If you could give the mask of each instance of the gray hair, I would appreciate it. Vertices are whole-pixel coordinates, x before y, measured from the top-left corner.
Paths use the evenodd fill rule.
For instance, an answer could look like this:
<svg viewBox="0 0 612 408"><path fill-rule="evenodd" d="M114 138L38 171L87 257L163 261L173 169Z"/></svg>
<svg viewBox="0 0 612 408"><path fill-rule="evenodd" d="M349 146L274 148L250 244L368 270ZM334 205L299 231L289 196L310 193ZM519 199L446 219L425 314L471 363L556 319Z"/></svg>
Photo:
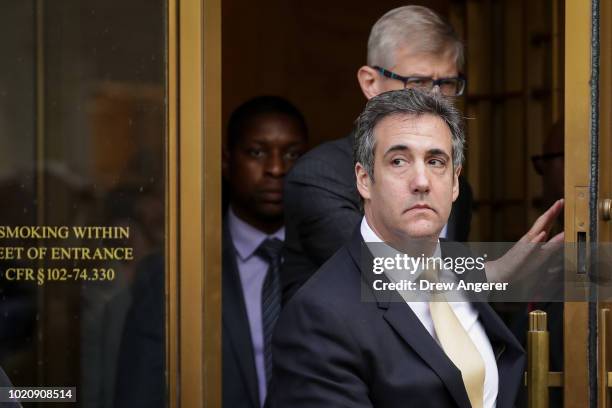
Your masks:
<svg viewBox="0 0 612 408"><path fill-rule="evenodd" d="M436 55L448 51L452 52L458 69L463 68L464 56L464 51L462 43L452 26L445 21L437 14L428 8L421 6L411 5L397 8L391 10L381 17L372 27L368 41L367 62L369 66L380 66L389 69L396 64L395 54L398 49L403 46L411 47L412 51Z"/></svg>
<svg viewBox="0 0 612 408"><path fill-rule="evenodd" d="M443 120L450 130L451 136L453 169L462 164L464 156L463 152L465 140L463 119L461 115L449 99L436 93L430 94L414 89L403 89L383 93L370 99L364 110L355 122L355 129L353 149L354 164L359 163L363 166L372 181L374 181L374 155L376 144L374 129L384 118L397 115L405 115L417 117L428 114L438 117Z"/></svg>

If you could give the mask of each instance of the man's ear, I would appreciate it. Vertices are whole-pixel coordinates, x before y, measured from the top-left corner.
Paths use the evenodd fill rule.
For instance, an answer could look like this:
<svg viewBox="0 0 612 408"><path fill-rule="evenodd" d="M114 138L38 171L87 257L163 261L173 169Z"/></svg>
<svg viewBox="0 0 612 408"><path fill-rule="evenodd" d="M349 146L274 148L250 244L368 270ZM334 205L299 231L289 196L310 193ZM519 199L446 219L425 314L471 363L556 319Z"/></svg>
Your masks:
<svg viewBox="0 0 612 408"><path fill-rule="evenodd" d="M230 161L231 160L229 150L227 146L228 145L224 145L222 149L222 176L226 181L229 177L229 173Z"/></svg>
<svg viewBox="0 0 612 408"><path fill-rule="evenodd" d="M357 73L357 78L361 89L363 93L368 100L381 93L381 78L375 69L368 66L362 66Z"/></svg>
<svg viewBox="0 0 612 408"><path fill-rule="evenodd" d="M452 186L453 192L452 190L453 196L453 202L456 200L459 194L459 181L458 179L462 169L462 166L458 166L454 168L453 177L453 188Z"/></svg>
<svg viewBox="0 0 612 408"><path fill-rule="evenodd" d="M365 200L370 198L371 180L367 172L364 167L360 163L356 163L355 167L355 171L357 188L361 196Z"/></svg>

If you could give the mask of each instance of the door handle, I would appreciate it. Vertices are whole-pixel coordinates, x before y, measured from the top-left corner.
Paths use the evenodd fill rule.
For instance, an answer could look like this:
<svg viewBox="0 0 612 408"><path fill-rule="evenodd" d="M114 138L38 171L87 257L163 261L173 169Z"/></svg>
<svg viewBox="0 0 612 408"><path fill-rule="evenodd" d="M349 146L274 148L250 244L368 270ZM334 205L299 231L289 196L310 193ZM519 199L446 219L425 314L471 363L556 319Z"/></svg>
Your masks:
<svg viewBox="0 0 612 408"><path fill-rule="evenodd" d="M604 199L600 202L600 206L601 216L603 221L610 221L612 218L612 199L608 198L605 199Z"/></svg>
<svg viewBox="0 0 612 408"><path fill-rule="evenodd" d="M528 404L528 408L549 408L549 387L563 387L563 372L549 372L549 333L547 329L547 313L540 310L535 310L529 313L529 329L527 336L528 366L525 375L525 385L527 386Z"/></svg>
<svg viewBox="0 0 612 408"><path fill-rule="evenodd" d="M529 313L529 328L527 340L528 354L528 366L527 370L528 390L528 408L548 408L549 404L548 379L549 365L549 333L547 329L547 313L537 310Z"/></svg>

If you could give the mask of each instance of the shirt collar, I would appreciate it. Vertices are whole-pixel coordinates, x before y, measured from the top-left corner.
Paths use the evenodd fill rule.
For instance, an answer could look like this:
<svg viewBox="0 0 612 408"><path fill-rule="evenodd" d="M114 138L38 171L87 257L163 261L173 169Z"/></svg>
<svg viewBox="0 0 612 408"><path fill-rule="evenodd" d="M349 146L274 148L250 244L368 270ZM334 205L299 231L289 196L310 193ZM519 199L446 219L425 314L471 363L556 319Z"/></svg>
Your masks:
<svg viewBox="0 0 612 408"><path fill-rule="evenodd" d="M365 215L361 221L360 231L366 245L369 243L384 243L384 242L374 231L369 225ZM379 245L369 246L370 250L373 251L374 256L393 257L397 254L401 254L398 251L385 243L385 244L381 246ZM411 274L406 274L403 272L395 273L392 271L386 271L385 273L392 281L396 282L402 279L414 280L423 272L420 269ZM441 251L440 242L438 239L438 243L434 251L433 257L441 257Z"/></svg>
<svg viewBox="0 0 612 408"><path fill-rule="evenodd" d="M380 243L384 241L372 230L372 229L369 225L365 216L364 216L361 223L360 230L361 234L363 238L366 243L371 242L376 242ZM441 256L440 243L438 239L438 244L435 251L433 256Z"/></svg>
<svg viewBox="0 0 612 408"><path fill-rule="evenodd" d="M261 231L247 223L238 217L230 206L228 210L228 226L234 246L241 260L244 261L251 257L255 251L266 238L276 238L284 242L285 234L285 229L282 227L271 235L269 235Z"/></svg>
<svg viewBox="0 0 612 408"><path fill-rule="evenodd" d="M360 228L361 234L365 242L379 242L377 243L384 242L378 236L371 228L368 223L366 217L364 216L362 220Z"/></svg>

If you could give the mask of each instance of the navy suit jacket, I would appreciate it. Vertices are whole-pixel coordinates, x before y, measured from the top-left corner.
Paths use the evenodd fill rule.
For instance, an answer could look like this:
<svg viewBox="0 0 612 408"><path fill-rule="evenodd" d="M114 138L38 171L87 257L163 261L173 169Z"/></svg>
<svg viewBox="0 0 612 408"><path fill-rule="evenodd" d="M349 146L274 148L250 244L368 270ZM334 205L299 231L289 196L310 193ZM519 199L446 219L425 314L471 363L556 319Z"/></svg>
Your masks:
<svg viewBox="0 0 612 408"><path fill-rule="evenodd" d="M347 137L322 144L300 158L285 179L284 200L286 234L283 265L281 271L281 282L283 289L283 303L287 301L305 281L347 241L363 216L360 206L360 197L356 187L353 159L353 138L352 134ZM447 227L447 239L454 241L464 242L468 240L472 211L472 191L464 177L459 176L459 196L453 204Z"/></svg>
<svg viewBox="0 0 612 408"><path fill-rule="evenodd" d="M338 251L295 295L287 304L280 316L273 340L274 377L270 395L270 406L274 408L338 407L355 408L376 407L387 408L470 407L469 400L459 371L397 292L376 292L371 289L372 273L362 273L360 264L363 240L358 227L349 242ZM479 313L479 319L492 345L496 358L499 377L498 408L508 408L513 406L524 369L524 351L513 335L487 303L473 303Z"/></svg>
<svg viewBox="0 0 612 408"><path fill-rule="evenodd" d="M227 223L224 222L222 248L222 394L223 407L240 408L260 408L258 382L249 323L238 268L236 262L236 254Z"/></svg>

